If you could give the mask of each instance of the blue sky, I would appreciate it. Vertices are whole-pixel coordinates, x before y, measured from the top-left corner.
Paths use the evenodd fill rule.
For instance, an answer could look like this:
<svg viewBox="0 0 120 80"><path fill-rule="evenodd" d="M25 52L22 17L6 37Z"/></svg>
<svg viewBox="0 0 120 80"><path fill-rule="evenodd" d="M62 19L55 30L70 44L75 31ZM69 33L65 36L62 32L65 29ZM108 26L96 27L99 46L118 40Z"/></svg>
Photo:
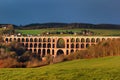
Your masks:
<svg viewBox="0 0 120 80"><path fill-rule="evenodd" d="M103 23L120 24L120 0L0 0L0 23L10 23L19 25L21 24L38 23L56 22L72 23L76 22L85 23L91 23L98 24Z"/></svg>

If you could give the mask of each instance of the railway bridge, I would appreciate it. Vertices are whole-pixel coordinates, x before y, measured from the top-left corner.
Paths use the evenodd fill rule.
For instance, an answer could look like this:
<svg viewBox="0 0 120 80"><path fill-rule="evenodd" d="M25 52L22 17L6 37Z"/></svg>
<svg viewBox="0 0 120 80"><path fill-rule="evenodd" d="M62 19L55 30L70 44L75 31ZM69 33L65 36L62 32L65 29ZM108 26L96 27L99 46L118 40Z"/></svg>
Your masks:
<svg viewBox="0 0 120 80"><path fill-rule="evenodd" d="M19 36L21 37L15 36L6 36L5 35L4 40L6 43L11 43L9 42L15 41L20 43L24 46L25 46L27 50L32 51L30 52L38 54L42 57L43 57L48 54L50 54L54 56L54 57L61 54L68 55L79 50L84 50L89 47L89 46L94 45L104 40L109 40L109 39L111 40L120 38L119 36L115 37L117 36L28 36L30 37L26 36Z"/></svg>

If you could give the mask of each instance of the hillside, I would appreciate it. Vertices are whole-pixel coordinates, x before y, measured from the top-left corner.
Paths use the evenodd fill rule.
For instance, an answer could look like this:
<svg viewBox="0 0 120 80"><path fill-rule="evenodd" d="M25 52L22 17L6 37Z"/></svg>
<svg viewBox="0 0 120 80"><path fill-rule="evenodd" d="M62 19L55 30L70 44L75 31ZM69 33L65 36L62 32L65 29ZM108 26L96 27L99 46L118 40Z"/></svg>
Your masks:
<svg viewBox="0 0 120 80"><path fill-rule="evenodd" d="M112 24L97 24L83 23L40 23L42 24L38 23L33 23L35 24L30 24L22 26L21 29L36 29L49 28L60 28L69 29L73 28L71 29L76 28L83 28L96 29L120 29L120 25ZM16 28L17 28L17 27L16 26Z"/></svg>
<svg viewBox="0 0 120 80"><path fill-rule="evenodd" d="M114 24L97 24L83 23L57 23L53 22L55 23L36 23L24 25L14 25L13 23L14 28L17 29L37 29L50 28L59 28L70 29L74 29L72 28L76 29L74 28L80 28L93 29L120 29L120 25ZM8 25L10 24L0 24L0 28L3 26Z"/></svg>
<svg viewBox="0 0 120 80"><path fill-rule="evenodd" d="M89 59L77 60L65 62L60 63L56 64L54 64L47 66L39 68L17 68L13 69L11 68L3 69L5 68L0 69L0 80L120 80L120 56L116 56L114 57L110 57L94 59Z"/></svg>

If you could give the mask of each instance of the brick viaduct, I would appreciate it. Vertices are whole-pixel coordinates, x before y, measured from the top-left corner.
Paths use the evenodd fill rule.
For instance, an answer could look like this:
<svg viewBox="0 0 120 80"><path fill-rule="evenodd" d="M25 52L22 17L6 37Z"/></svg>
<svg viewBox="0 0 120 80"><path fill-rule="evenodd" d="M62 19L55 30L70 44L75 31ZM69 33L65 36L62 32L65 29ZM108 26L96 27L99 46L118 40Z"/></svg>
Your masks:
<svg viewBox="0 0 120 80"><path fill-rule="evenodd" d="M74 36L76 37L72 36L66 36L62 37L54 36L39 36L25 37L11 36L7 36L5 37L4 38L4 39L6 43L11 43L9 42L15 41L19 42L27 48L27 50L32 51L30 52L38 54L43 57L48 54L50 54L54 56L54 57L61 54L68 55L74 52L79 50L83 50L89 47L89 46L97 44L98 42L102 42L100 41L111 39L109 40L116 39L120 38L118 35L118 37L112 36ZM64 45L62 47L58 46L59 39L60 41L61 39L64 43Z"/></svg>

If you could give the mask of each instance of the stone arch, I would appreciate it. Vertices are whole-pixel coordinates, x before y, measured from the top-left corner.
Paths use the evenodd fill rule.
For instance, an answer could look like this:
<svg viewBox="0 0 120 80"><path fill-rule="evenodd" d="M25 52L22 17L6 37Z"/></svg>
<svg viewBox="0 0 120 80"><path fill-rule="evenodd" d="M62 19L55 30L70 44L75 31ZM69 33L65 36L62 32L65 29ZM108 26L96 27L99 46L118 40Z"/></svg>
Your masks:
<svg viewBox="0 0 120 80"><path fill-rule="evenodd" d="M37 43L35 43L34 46L34 48L37 48Z"/></svg>
<svg viewBox="0 0 120 80"><path fill-rule="evenodd" d="M76 42L80 42L80 39L78 38L76 38Z"/></svg>
<svg viewBox="0 0 120 80"><path fill-rule="evenodd" d="M72 49L71 52L72 53L75 51Z"/></svg>
<svg viewBox="0 0 120 80"><path fill-rule="evenodd" d="M38 54L41 55L41 49L38 49Z"/></svg>
<svg viewBox="0 0 120 80"><path fill-rule="evenodd" d="M70 54L69 53L69 50L66 50L66 55Z"/></svg>
<svg viewBox="0 0 120 80"><path fill-rule="evenodd" d="M46 48L46 43L44 43L43 46L43 48Z"/></svg>
<svg viewBox="0 0 120 80"><path fill-rule="evenodd" d="M72 37L71 42L75 42L75 39L73 38Z"/></svg>
<svg viewBox="0 0 120 80"><path fill-rule="evenodd" d="M42 46L42 44L40 42L38 46L39 46L40 49Z"/></svg>
<svg viewBox="0 0 120 80"><path fill-rule="evenodd" d="M97 38L96 41L97 43L100 42L100 38Z"/></svg>
<svg viewBox="0 0 120 80"><path fill-rule="evenodd" d="M54 50L52 50L52 55L54 55Z"/></svg>
<svg viewBox="0 0 120 80"><path fill-rule="evenodd" d="M30 39L26 38L26 42L29 42L29 40Z"/></svg>
<svg viewBox="0 0 120 80"><path fill-rule="evenodd" d="M64 54L64 51L60 49L60 50L57 51L57 56Z"/></svg>
<svg viewBox="0 0 120 80"><path fill-rule="evenodd" d="M44 48L42 51L42 57L45 57L46 51Z"/></svg>
<svg viewBox="0 0 120 80"><path fill-rule="evenodd" d="M76 44L76 48L79 48L79 44Z"/></svg>
<svg viewBox="0 0 120 80"><path fill-rule="evenodd" d="M81 47L82 49L85 48L84 44L81 44Z"/></svg>
<svg viewBox="0 0 120 80"><path fill-rule="evenodd" d="M86 44L86 48L89 48L90 44Z"/></svg>
<svg viewBox="0 0 120 80"><path fill-rule="evenodd" d="M25 40L26 39L22 38L22 42L25 42Z"/></svg>
<svg viewBox="0 0 120 80"><path fill-rule="evenodd" d="M12 38L10 38L9 41L12 42Z"/></svg>
<svg viewBox="0 0 120 80"><path fill-rule="evenodd" d="M34 53L37 53L37 51L38 50L34 49Z"/></svg>
<svg viewBox="0 0 120 80"><path fill-rule="evenodd" d="M33 38L30 38L30 42L33 42Z"/></svg>
<svg viewBox="0 0 120 80"><path fill-rule="evenodd" d="M51 40L52 39L48 38L48 42L51 42Z"/></svg>
<svg viewBox="0 0 120 80"><path fill-rule="evenodd" d="M28 43L26 43L25 45L26 49L28 47Z"/></svg>
<svg viewBox="0 0 120 80"><path fill-rule="evenodd" d="M81 42L85 42L85 39L83 38L82 37Z"/></svg>
<svg viewBox="0 0 120 80"><path fill-rule="evenodd" d="M90 42L90 39L88 38L87 37L86 42Z"/></svg>
<svg viewBox="0 0 120 80"><path fill-rule="evenodd" d="M47 54L50 54L50 49L47 49Z"/></svg>
<svg viewBox="0 0 120 80"><path fill-rule="evenodd" d="M7 37L6 39L4 40L8 42L9 41Z"/></svg>
<svg viewBox="0 0 120 80"><path fill-rule="evenodd" d="M14 38L14 41L16 41L16 38Z"/></svg>
<svg viewBox="0 0 120 80"><path fill-rule="evenodd" d="M47 45L48 48L51 48L51 44L49 42Z"/></svg>
<svg viewBox="0 0 120 80"><path fill-rule="evenodd" d="M63 38L59 38L57 41L57 48L65 48L65 42Z"/></svg>
<svg viewBox="0 0 120 80"><path fill-rule="evenodd" d="M20 38L19 37L17 41L20 42Z"/></svg>
<svg viewBox="0 0 120 80"><path fill-rule="evenodd" d="M46 42L46 38L43 38L43 42Z"/></svg>
<svg viewBox="0 0 120 80"><path fill-rule="evenodd" d="M37 38L34 38L34 42L37 42Z"/></svg>
<svg viewBox="0 0 120 80"><path fill-rule="evenodd" d="M39 38L39 42L42 42L42 40L43 39Z"/></svg>
<svg viewBox="0 0 120 80"><path fill-rule="evenodd" d="M32 49L28 50L31 52L32 52Z"/></svg>
<svg viewBox="0 0 120 80"><path fill-rule="evenodd" d="M72 42L71 47L72 48L74 48L74 44Z"/></svg>
<svg viewBox="0 0 120 80"><path fill-rule="evenodd" d="M34 47L33 46L32 42L31 44L30 42L30 48Z"/></svg>
<svg viewBox="0 0 120 80"><path fill-rule="evenodd" d="M102 38L102 41L106 40L104 39L106 38Z"/></svg>
<svg viewBox="0 0 120 80"><path fill-rule="evenodd" d="M91 41L92 42L94 43L95 42L95 38L92 38Z"/></svg>

